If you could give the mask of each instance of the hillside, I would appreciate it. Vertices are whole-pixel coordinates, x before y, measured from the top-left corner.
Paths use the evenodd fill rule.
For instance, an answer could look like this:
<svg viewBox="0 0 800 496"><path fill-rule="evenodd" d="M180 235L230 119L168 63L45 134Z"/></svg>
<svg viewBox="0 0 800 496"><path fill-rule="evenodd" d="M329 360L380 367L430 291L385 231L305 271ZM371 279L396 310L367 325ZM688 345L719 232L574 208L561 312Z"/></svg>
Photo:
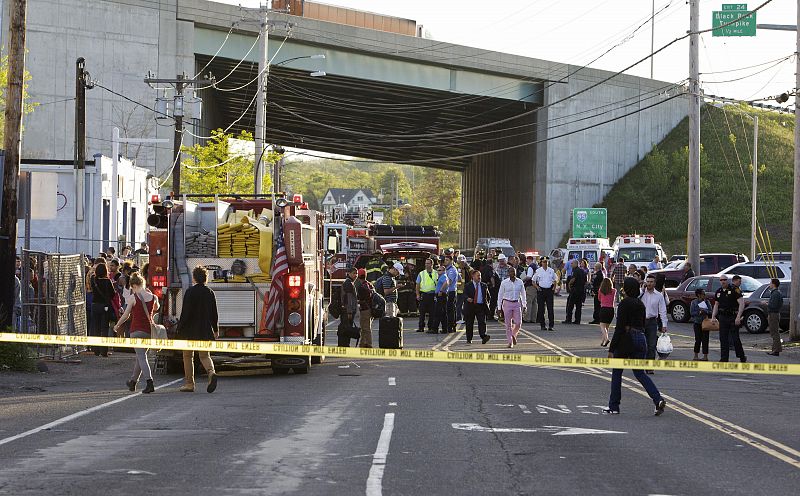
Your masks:
<svg viewBox="0 0 800 496"><path fill-rule="evenodd" d="M750 239L753 123L748 115L759 115L758 160L758 220L762 230L768 231L773 251L790 250L792 208L794 115L757 110L751 107L729 105L722 109L706 104L701 111L701 252L734 251L749 254ZM614 186L599 207L608 208L609 235L626 232L653 233L669 253L685 253L688 209L688 118L682 122L638 164Z"/></svg>

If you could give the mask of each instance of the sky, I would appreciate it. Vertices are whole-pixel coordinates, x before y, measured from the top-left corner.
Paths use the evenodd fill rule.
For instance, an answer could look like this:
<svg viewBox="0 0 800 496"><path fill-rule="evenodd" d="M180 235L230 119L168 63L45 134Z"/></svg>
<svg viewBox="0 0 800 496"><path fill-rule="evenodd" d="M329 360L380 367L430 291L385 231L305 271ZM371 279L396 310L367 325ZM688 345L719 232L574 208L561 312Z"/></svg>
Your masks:
<svg viewBox="0 0 800 496"><path fill-rule="evenodd" d="M651 52L651 0L507 0L498 3L472 0L327 0L323 3L415 20L436 40L576 65L585 65L616 44L621 44L589 66L618 72ZM766 98L794 88L796 37L795 32L758 30L756 37L713 37L711 32L701 35L700 52L701 86L705 93L745 100ZM689 6L687 0L655 0L655 50L687 33L689 26ZM654 79L672 82L682 81L688 77L689 44L687 39L678 42L654 57ZM796 24L796 0L772 0L757 13L758 24ZM722 0L700 0L700 30L711 27L713 10L721 10ZM650 77L649 59L626 72L633 75ZM227 3L256 8L260 2L249 0L222 0ZM767 0L746 3L751 10ZM328 73L335 74L335 67L324 67ZM643 23L642 27L633 35L634 30Z"/></svg>

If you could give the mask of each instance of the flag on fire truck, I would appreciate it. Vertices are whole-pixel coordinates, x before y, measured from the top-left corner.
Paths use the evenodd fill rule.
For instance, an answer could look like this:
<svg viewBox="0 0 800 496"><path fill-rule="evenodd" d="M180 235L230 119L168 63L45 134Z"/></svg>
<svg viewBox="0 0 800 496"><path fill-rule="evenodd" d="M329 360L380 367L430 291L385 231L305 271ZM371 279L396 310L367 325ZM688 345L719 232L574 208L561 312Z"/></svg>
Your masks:
<svg viewBox="0 0 800 496"><path fill-rule="evenodd" d="M259 328L259 334L275 334L277 320L281 314L284 288L284 277L288 272L289 266L283 238L283 223L278 220L278 230L276 236L276 249L270 273L271 277L271 283L269 291L262 309L262 316Z"/></svg>

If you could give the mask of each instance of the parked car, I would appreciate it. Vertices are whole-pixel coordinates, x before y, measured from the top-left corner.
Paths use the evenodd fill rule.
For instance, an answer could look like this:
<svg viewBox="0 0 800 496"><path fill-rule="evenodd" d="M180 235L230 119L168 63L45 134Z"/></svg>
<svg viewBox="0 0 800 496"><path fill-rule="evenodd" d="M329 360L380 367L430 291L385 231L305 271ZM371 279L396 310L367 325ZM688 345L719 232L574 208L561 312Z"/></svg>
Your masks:
<svg viewBox="0 0 800 496"><path fill-rule="evenodd" d="M765 260L778 262L779 261L791 262L792 252L769 252L767 253L757 253L755 257L754 261L763 261Z"/></svg>
<svg viewBox="0 0 800 496"><path fill-rule="evenodd" d="M769 284L764 284L748 296L745 300L745 309L743 315L743 324L746 330L750 333L758 333L767 332L767 326L768 303L772 290ZM784 298L784 303L780 313L779 326L781 329L788 330L791 313L790 312L790 281L781 281L779 288Z"/></svg>
<svg viewBox="0 0 800 496"><path fill-rule="evenodd" d="M765 284L769 283L771 278L784 279L791 279L791 264L788 262L776 262L774 263L762 261L754 261L735 264L719 272L719 274L733 274L746 275L757 279L760 283Z"/></svg>
<svg viewBox="0 0 800 496"><path fill-rule="evenodd" d="M674 254L676 255L672 255L669 259L669 262L680 261L682 261L686 259L687 257L687 255L683 254Z"/></svg>
<svg viewBox="0 0 800 496"><path fill-rule="evenodd" d="M726 253L709 253L700 255L700 268L694 267L695 275L705 275L716 274L730 266L738 263L747 261L747 257L740 254ZM665 283L667 288L675 288L679 286L684 276L684 268L687 261L683 260L674 265L668 264L668 266L662 269L648 271L648 274L655 274L663 273L665 276Z"/></svg>
<svg viewBox="0 0 800 496"><path fill-rule="evenodd" d="M692 277L675 288L667 290L669 301L667 312L674 322L688 322L690 319L690 307L691 303L695 298L695 290L701 288L705 290L709 303L713 305L715 298L715 292L722 286L718 276L710 275ZM741 287L744 297L748 297L753 292L757 290L762 285L757 280L748 276L742 275L742 282Z"/></svg>

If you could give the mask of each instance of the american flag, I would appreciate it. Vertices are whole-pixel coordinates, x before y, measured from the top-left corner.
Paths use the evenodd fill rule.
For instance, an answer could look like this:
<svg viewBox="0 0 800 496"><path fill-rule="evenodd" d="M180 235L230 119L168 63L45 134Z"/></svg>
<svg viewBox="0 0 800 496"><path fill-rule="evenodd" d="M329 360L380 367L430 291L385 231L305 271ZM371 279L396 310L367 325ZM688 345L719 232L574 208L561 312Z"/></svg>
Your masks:
<svg viewBox="0 0 800 496"><path fill-rule="evenodd" d="M276 243L276 250L273 258L271 272L271 284L269 292L266 296L262 310L262 316L260 324L259 334L275 334L277 320L281 313L284 287L283 284L283 279L289 268L288 261L284 244L283 225L279 220Z"/></svg>

